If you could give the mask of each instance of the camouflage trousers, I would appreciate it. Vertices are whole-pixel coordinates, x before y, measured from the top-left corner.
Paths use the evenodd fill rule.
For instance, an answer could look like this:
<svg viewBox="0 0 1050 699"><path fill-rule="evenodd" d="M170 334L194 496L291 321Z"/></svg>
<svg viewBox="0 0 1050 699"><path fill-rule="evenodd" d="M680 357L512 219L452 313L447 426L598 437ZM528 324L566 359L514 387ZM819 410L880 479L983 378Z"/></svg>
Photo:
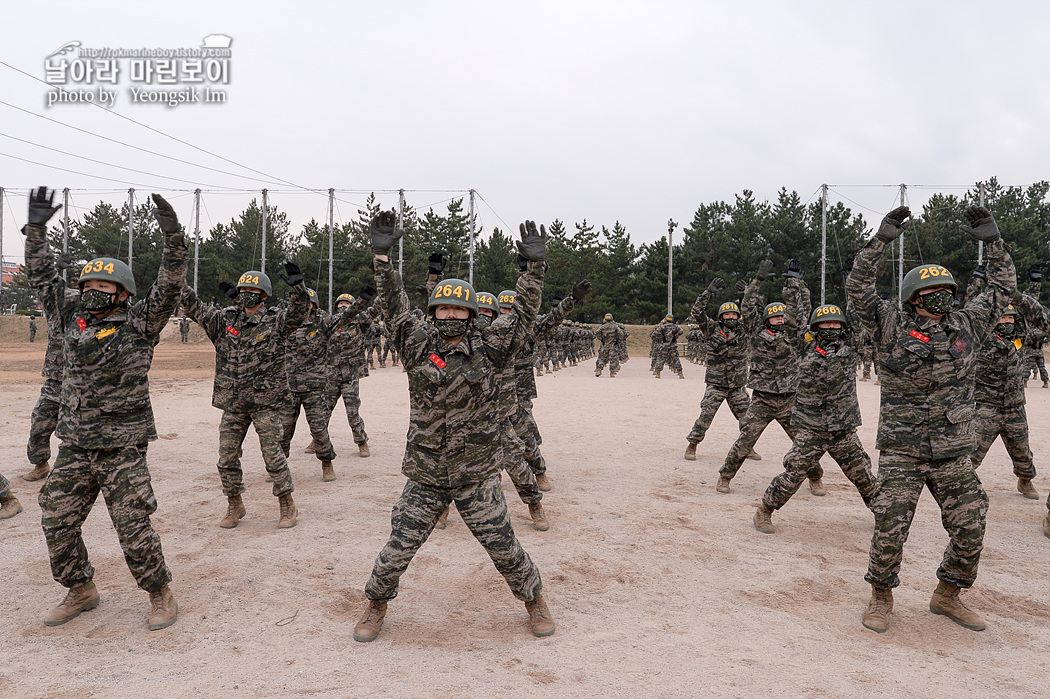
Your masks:
<svg viewBox="0 0 1050 699"><path fill-rule="evenodd" d="M287 394L286 402L281 406L282 437L281 447L286 457L290 454L290 446L295 432L300 411L304 411L316 451L316 459L324 461L335 460L336 454L329 437L328 422L331 413L329 397L324 389L303 392L291 391Z"/></svg>
<svg viewBox="0 0 1050 699"><path fill-rule="evenodd" d="M530 504L541 502L542 494L538 488L536 477L524 458L525 450L525 444L517 435L510 419L504 419L501 423L500 428L501 438L503 442L502 449L504 460L501 467L510 477L523 503Z"/></svg>
<svg viewBox="0 0 1050 699"><path fill-rule="evenodd" d="M365 346L365 357L368 364L374 366L373 354L378 356L379 352L379 347L374 343L367 343Z"/></svg>
<svg viewBox="0 0 1050 699"><path fill-rule="evenodd" d="M388 340L383 342L382 351L380 361L385 362L389 354L393 363L397 363L397 354L396 349L391 341Z"/></svg>
<svg viewBox="0 0 1050 699"><path fill-rule="evenodd" d="M977 447L971 458L975 470L981 465L989 449L997 437L1001 437L1003 443L1013 463L1013 474L1019 478L1032 479L1037 475L1033 462L1033 455L1029 445L1029 429L1025 407L1002 408L979 402L976 406L976 425Z"/></svg>
<svg viewBox="0 0 1050 699"><path fill-rule="evenodd" d="M667 363L668 368L676 372L680 372L683 370L678 349L676 344L673 343L665 350L663 360Z"/></svg>
<svg viewBox="0 0 1050 699"><path fill-rule="evenodd" d="M875 479L871 470L871 462L854 429L838 433L820 432L801 429L796 435L791 448L784 458L784 472L774 478L766 490L761 502L769 509L777 510L784 506L799 489L824 454L828 453L838 464L846 476L859 492L865 505L870 508L875 492Z"/></svg>
<svg viewBox="0 0 1050 699"><path fill-rule="evenodd" d="M596 363L596 370L600 371L608 364L611 372L619 371L621 358L618 349L607 345L599 351Z"/></svg>
<svg viewBox="0 0 1050 699"><path fill-rule="evenodd" d="M223 492L228 498L244 493L243 474L241 466L242 446L249 426L254 424L259 440L266 471L273 480L273 495L278 497L294 491L292 478L282 446L283 430L280 413L278 407L267 407L248 413L224 411L220 424L218 469Z"/></svg>
<svg viewBox="0 0 1050 699"><path fill-rule="evenodd" d="M181 340L182 343L187 343L188 341L188 331L184 331L186 332L180 332Z"/></svg>
<svg viewBox="0 0 1050 699"><path fill-rule="evenodd" d="M903 549L922 489L927 486L940 508L942 524L950 538L937 573L938 579L956 587L969 588L975 581L982 549L988 498L972 466L969 455L939 460L927 461L899 454L882 452L879 459L877 490L872 509L875 516L875 527L871 543L869 565L865 580L881 590L899 586L899 572L903 556Z"/></svg>
<svg viewBox="0 0 1050 699"><path fill-rule="evenodd" d="M516 435L524 442L524 458L535 476L546 472L546 466L540 450L542 439L532 412L532 399L518 397L517 411L510 419Z"/></svg>
<svg viewBox="0 0 1050 699"><path fill-rule="evenodd" d="M43 385L37 402L32 412L29 440L27 446L27 456L30 463L36 465L50 461L51 451L50 439L57 426L60 404L61 380L55 379L46 379Z"/></svg>
<svg viewBox="0 0 1050 699"><path fill-rule="evenodd" d="M862 363L863 376L869 376L870 378L872 368L874 363L874 350L870 346L861 350L860 352Z"/></svg>
<svg viewBox="0 0 1050 699"><path fill-rule="evenodd" d="M1040 380L1045 382L1050 380L1045 364L1045 358L1041 349L1031 353L1027 358L1025 364L1033 379L1038 374ZM1026 377L1030 375L1026 373Z"/></svg>
<svg viewBox="0 0 1050 699"><path fill-rule="evenodd" d="M340 397L342 397L348 420L356 444L365 444L368 440L363 419L360 414L361 401L359 387L359 378L335 383L330 383L326 389L326 425L330 423L331 417Z"/></svg>
<svg viewBox="0 0 1050 699"><path fill-rule="evenodd" d="M159 536L151 526L150 516L158 509L146 461L147 447L143 445L109 449L84 449L69 445L61 446L53 468L41 489L38 500L42 513L42 527L48 547L53 579L68 588L90 581L94 574L82 536L82 526L101 491L128 566L139 587L148 591L158 590L173 579L164 559Z"/></svg>
<svg viewBox="0 0 1050 699"><path fill-rule="evenodd" d="M701 402L701 412L687 438L689 443L696 444L702 441L723 401L727 402L735 418L742 420L749 407L751 400L746 391L743 387L729 388L708 384Z"/></svg>
<svg viewBox="0 0 1050 699"><path fill-rule="evenodd" d="M778 394L753 389L750 404L745 415L740 421L740 434L728 453L724 464L719 473L723 477L730 479L734 477L768 425L775 420L782 426L790 439L795 440L796 431L791 424L791 415L793 411L795 393ZM816 480L822 477L823 471L818 461L811 464L806 472L811 479Z"/></svg>
<svg viewBox="0 0 1050 699"><path fill-rule="evenodd" d="M548 357L547 343L543 342L537 342L535 346L533 361L534 368L545 370L549 369L550 363Z"/></svg>
<svg viewBox="0 0 1050 699"><path fill-rule="evenodd" d="M10 482L0 472L0 500L6 499L10 494Z"/></svg>
<svg viewBox="0 0 1050 699"><path fill-rule="evenodd" d="M506 580L515 597L524 601L534 600L542 591L540 572L515 536L498 476L492 476L479 483L455 489L436 488L408 480L400 497L392 509L390 538L377 557L370 578L365 587L365 594L369 600L389 600L396 597L400 579L417 551L430 535L441 515L452 501L471 532L486 550L499 572Z"/></svg>

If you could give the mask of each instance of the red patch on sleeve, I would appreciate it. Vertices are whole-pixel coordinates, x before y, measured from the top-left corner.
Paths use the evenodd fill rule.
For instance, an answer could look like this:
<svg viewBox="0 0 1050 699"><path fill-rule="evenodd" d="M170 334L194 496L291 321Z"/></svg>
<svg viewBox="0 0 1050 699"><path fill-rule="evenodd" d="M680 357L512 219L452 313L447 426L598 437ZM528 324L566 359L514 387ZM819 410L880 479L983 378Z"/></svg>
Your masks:
<svg viewBox="0 0 1050 699"><path fill-rule="evenodd" d="M433 353L429 356L429 360L434 363L437 367L442 369L446 367L446 363L440 356L435 353Z"/></svg>
<svg viewBox="0 0 1050 699"><path fill-rule="evenodd" d="M86 323L85 319L82 318L78 318L76 322L77 325L80 330L83 331L86 329Z"/></svg>
<svg viewBox="0 0 1050 699"><path fill-rule="evenodd" d="M720 331L722 330L718 331L725 337L728 337L728 334L724 331Z"/></svg>
<svg viewBox="0 0 1050 699"><path fill-rule="evenodd" d="M916 330L914 330L909 333L912 337L916 338L925 343L927 343L930 341L930 337Z"/></svg>
<svg viewBox="0 0 1050 699"><path fill-rule="evenodd" d="M767 328L766 331L767 332L770 334L775 336L776 334L777 333L772 330Z"/></svg>
<svg viewBox="0 0 1050 699"><path fill-rule="evenodd" d="M819 347L815 347L815 351L823 356L827 357L827 351L822 348L818 346Z"/></svg>
<svg viewBox="0 0 1050 699"><path fill-rule="evenodd" d="M232 326L228 325L226 329L231 334L235 336L239 336L239 331Z"/></svg>

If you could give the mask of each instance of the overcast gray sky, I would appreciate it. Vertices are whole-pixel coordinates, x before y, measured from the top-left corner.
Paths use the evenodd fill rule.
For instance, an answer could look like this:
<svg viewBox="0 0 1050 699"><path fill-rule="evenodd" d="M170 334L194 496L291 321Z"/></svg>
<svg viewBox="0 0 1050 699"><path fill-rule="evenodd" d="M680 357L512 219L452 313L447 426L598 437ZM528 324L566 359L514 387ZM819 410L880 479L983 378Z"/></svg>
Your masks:
<svg viewBox="0 0 1050 699"><path fill-rule="evenodd" d="M609 1L593 2L221 2L137 3L95 0L91 2L7 3L0 29L0 59L43 79L45 58L68 41L92 48L196 48L207 34L225 34L233 38L227 104L168 106L129 103L130 78L125 59L115 111L240 164L306 188L360 190L478 190L479 216L486 229L527 219L626 225L636 243L663 236L669 216L686 225L699 205L752 189L760 199L773 199L781 185L809 199L823 182L872 222L895 204L896 188L843 186L912 183L908 202L916 209L932 193L994 176L1007 185L1046 180L1050 107L1046 51L1050 6L1032 2ZM26 188L36 184L94 190L127 190L128 184L97 179L94 174L134 183L140 193L194 188L161 175L197 182L202 188L275 189L270 201L290 214L294 227L326 215L326 198L276 181L264 183L138 152L43 120L42 116L193 163L268 180L86 104L44 106L48 86L0 65L0 100L30 111L31 115L0 104L0 185L6 187L4 256L21 260ZM238 215L253 195L206 192L202 228ZM74 214L102 200L120 203L127 192L73 191ZM410 205L443 209L447 193L408 192ZM353 219L365 194L340 193L339 220ZM188 222L192 196L172 192L176 210ZM103 161L103 166L39 148L39 144Z"/></svg>

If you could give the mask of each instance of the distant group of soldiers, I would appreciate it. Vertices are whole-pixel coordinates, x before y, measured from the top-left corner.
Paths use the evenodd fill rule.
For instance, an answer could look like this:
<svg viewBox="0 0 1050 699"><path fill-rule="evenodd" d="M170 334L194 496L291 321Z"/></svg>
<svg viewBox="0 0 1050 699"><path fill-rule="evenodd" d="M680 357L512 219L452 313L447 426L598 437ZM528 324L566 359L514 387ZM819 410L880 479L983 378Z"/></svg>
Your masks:
<svg viewBox="0 0 1050 699"><path fill-rule="evenodd" d="M230 305L205 305L186 284L187 245L174 210L156 194L154 214L165 239L157 283L141 294L127 265L113 258L95 258L82 267L77 289L67 289L59 272L70 261L53 257L45 237L55 195L42 188L30 196L25 248L29 280L44 305L49 328L43 387L32 417L26 480L47 479L38 495L53 577L69 591L44 624L61 625L100 603L81 528L99 493L103 495L130 570L151 601L150 630L173 625L179 609L169 585L172 577L149 517L156 509L146 458L148 442L157 438L147 376L161 330L179 307L182 342L193 319L216 348L212 405L220 410L218 470L227 509L218 526L233 529L245 515L242 448L249 426L254 426L279 510L278 529L295 527L299 513L288 458L300 411L305 413L323 482L336 480L329 422L341 397L360 457L370 456L358 382L388 358L407 372L411 411L402 471L408 480L392 514L390 539L378 554L365 590L368 604L353 634L362 643L377 638L403 572L435 528L444 528L452 504L526 608L535 636L552 635L555 623L543 597L539 571L514 534L499 477L506 470L537 531L550 528L541 500L552 489L532 408L537 377L596 355L596 376L616 374L627 359L627 329L608 314L596 330L566 318L591 290L585 279L540 314L547 231L522 223L517 287L494 294L444 276L445 256L435 252L428 261L425 307L414 307L388 252L402 234L391 212L378 214L371 226L375 286L337 297L335 313L324 313L295 263L284 263L288 302L274 305L271 279L260 270L248 270L233 284L219 284ZM989 501L975 473L995 438L1004 440L1022 497L1038 499L1023 390L1032 370L1046 371L1025 344L1050 333L1050 310L1039 303L1042 269L1030 268L1028 294L1019 293L1013 263L990 214L980 206L968 208L966 232L985 243L989 262L975 272L963 303L952 272L934 263L915 268L903 279L902 306L875 293L876 266L886 248L909 224L910 211L903 206L889 213L846 274L847 306L813 305L798 260L788 262L780 300L763 299L762 288L775 277L771 261L763 261L751 282L737 282L738 299L707 310L726 284L718 277L696 298L684 331L669 314L651 333L651 371L657 379L666 366L685 379L677 344L684 333L687 358L707 366L700 414L689 433L684 458L693 461L720 405L727 401L740 430L719 471L716 492L726 493L765 429L776 420L793 443L752 517L756 530L773 535L772 517L807 481L813 495L825 496L820 458L831 455L875 518L867 576L873 592L861 623L876 632L886 631L908 532L922 488L931 489L950 537L929 609L975 631L986 625L958 596L976 580ZM876 365L881 389L877 476L856 432L862 421L856 391L858 369L867 380ZM14 517L22 508L0 475L0 519ZM62 443L50 468L52 431ZM1050 510L1042 527L1050 538Z"/></svg>

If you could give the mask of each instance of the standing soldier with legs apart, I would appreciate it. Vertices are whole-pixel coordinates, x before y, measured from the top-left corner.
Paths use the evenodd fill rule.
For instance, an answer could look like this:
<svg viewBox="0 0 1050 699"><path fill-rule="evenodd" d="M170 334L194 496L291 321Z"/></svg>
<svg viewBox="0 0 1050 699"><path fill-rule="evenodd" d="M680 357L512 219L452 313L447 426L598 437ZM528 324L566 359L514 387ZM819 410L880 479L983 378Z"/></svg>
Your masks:
<svg viewBox="0 0 1050 699"><path fill-rule="evenodd" d="M748 374L748 352L747 337L741 327L739 306L730 301L722 304L715 319L708 317L706 309L712 295L725 288L725 281L716 277L696 299L691 314L698 322L698 329L703 340L706 351L707 368L705 374L706 389L700 405L701 411L687 438L688 443L684 455L685 460L696 461L696 447L703 439L723 401L727 402L735 418L739 421L744 417L750 404L750 398L744 388Z"/></svg>
<svg viewBox="0 0 1050 699"><path fill-rule="evenodd" d="M371 327L371 318L365 310L366 306L375 296L376 290L369 285L360 293L360 300L349 294L341 294L336 301L337 310L329 340L327 363L329 370L326 405L326 424L330 423L331 416L338 401L342 397L350 427L361 458L370 457L368 438L360 411L361 403L359 385L359 380L369 374L364 353L364 340Z"/></svg>
<svg viewBox="0 0 1050 699"><path fill-rule="evenodd" d="M354 630L355 641L371 642L379 635L389 601L397 595L399 580L419 547L427 540L443 510L453 501L467 526L483 546L517 598L525 602L535 636L553 635L555 627L543 597L540 573L515 536L499 481L500 448L498 410L498 372L512 362L538 312L545 266L545 235L537 232L533 222L523 225L519 251L531 263L518 280L513 312L482 331L471 324L477 306L472 286L460 280L446 280L434 290L427 309L433 324L417 325L413 320L400 276L393 270L388 252L404 232L394 229L396 218L393 212L381 212L371 224L376 281L384 313L391 324L394 341L409 375L411 417L402 471L408 479L391 517L391 537L379 554L364 592L370 603Z"/></svg>
<svg viewBox="0 0 1050 699"><path fill-rule="evenodd" d="M37 333L36 316L35 314L29 316L29 343L35 343L35 338Z"/></svg>
<svg viewBox="0 0 1050 699"><path fill-rule="evenodd" d="M164 236L163 251L157 281L139 301L130 306L128 301L138 293L130 267L113 257L90 260L80 273L80 300L70 300L46 239L46 223L57 210L43 186L30 199L25 248L29 281L49 316L59 317L64 337L64 366L57 434L62 443L52 471L41 490L39 500L54 580L69 589L66 598L44 619L47 626L61 625L99 604L99 599L81 528L100 492L104 497L126 561L139 587L150 593L151 607L147 628L154 631L172 625L177 619L177 605L168 586L172 578L164 559L159 536L151 526L150 517L157 509L146 458L148 442L157 438L149 390L148 373L159 337L176 307L187 269L188 253L185 239L173 208L155 193L153 214Z"/></svg>
<svg viewBox="0 0 1050 699"><path fill-rule="evenodd" d="M971 225L962 228L987 246L988 290L955 310L956 281L945 267L930 263L911 270L902 283L903 309L894 301L881 300L875 292L876 267L886 247L906 229L911 210L904 205L887 214L876 233L858 255L846 289L861 322L876 343L882 389L876 448L880 450L877 492L873 505L875 524L866 579L872 586L872 597L861 621L866 628L884 633L893 605L892 589L898 585L904 546L922 488L928 488L941 510L942 523L950 538L937 574L940 581L930 601L930 612L947 616L967 629L984 630L985 622L959 600L959 592L975 583L983 542L988 499L970 460L975 447L974 380L980 351L1016 290L1015 269L991 214L982 207L970 207L964 212Z"/></svg>
<svg viewBox="0 0 1050 699"><path fill-rule="evenodd" d="M596 362L596 369L595 376L600 377L607 362L610 368L610 377L614 377L620 367L620 351L619 344L622 340L623 333L618 324L614 322L612 314L607 313L604 317L604 322L597 332L597 336L601 343ZM552 338L548 340L548 346L553 342Z"/></svg>
<svg viewBox="0 0 1050 699"><path fill-rule="evenodd" d="M1025 342L1025 377L1024 386L1027 387L1028 378L1042 380L1042 388L1050 388L1050 377L1046 368L1043 347L1047 340L1047 333L1038 327L1031 327ZM1031 266L1028 272L1029 284L1026 294L1039 302L1041 295L1041 286L1043 275L1043 265L1038 263Z"/></svg>
<svg viewBox="0 0 1050 699"><path fill-rule="evenodd" d="M791 448L784 458L784 471L770 483L754 516L754 527L764 533L776 533L771 521L772 512L783 507L798 490L807 476L825 453L830 454L857 489L865 505L870 508L875 491L875 482L871 469L871 461L855 431L862 421L856 390L856 371L859 357L854 343L856 339L840 308L831 304L815 308L809 320L810 339L800 358L800 380L791 418L796 434Z"/></svg>
<svg viewBox="0 0 1050 699"><path fill-rule="evenodd" d="M775 419L794 442L795 430L790 421L799 378L798 365L801 351L805 344L806 329L804 323L809 314L809 292L802 279L801 265L796 259L789 262L783 294L791 303L776 302L763 306L758 283L772 277L772 262L766 260L761 263L758 274L744 292L743 309L747 333L751 343L749 386L752 390L750 406L740 424L740 435L727 455L716 488L719 493L730 493L730 482L754 447L765 428ZM827 494L821 481L823 470L817 462L810 464L809 476L811 493L820 496Z"/></svg>
<svg viewBox="0 0 1050 699"><path fill-rule="evenodd" d="M220 286L227 298L237 298L237 304L219 310L206 307L188 286L183 288L183 305L187 314L202 327L217 351L212 405L224 412L220 422L218 468L223 492L228 500L228 509L219 526L223 528L235 528L246 513L242 498L245 489L241 465L242 445L250 425L255 426L267 472L273 481L273 495L279 499L280 511L279 528L295 527L298 512L291 494L295 488L282 445L281 406L290 399L285 363L285 337L302 324L310 311L309 297L299 268L290 261L285 263L286 276L281 276L291 289L287 311L264 305L273 292L270 280L264 272L253 270L243 273L235 288L223 281Z"/></svg>

